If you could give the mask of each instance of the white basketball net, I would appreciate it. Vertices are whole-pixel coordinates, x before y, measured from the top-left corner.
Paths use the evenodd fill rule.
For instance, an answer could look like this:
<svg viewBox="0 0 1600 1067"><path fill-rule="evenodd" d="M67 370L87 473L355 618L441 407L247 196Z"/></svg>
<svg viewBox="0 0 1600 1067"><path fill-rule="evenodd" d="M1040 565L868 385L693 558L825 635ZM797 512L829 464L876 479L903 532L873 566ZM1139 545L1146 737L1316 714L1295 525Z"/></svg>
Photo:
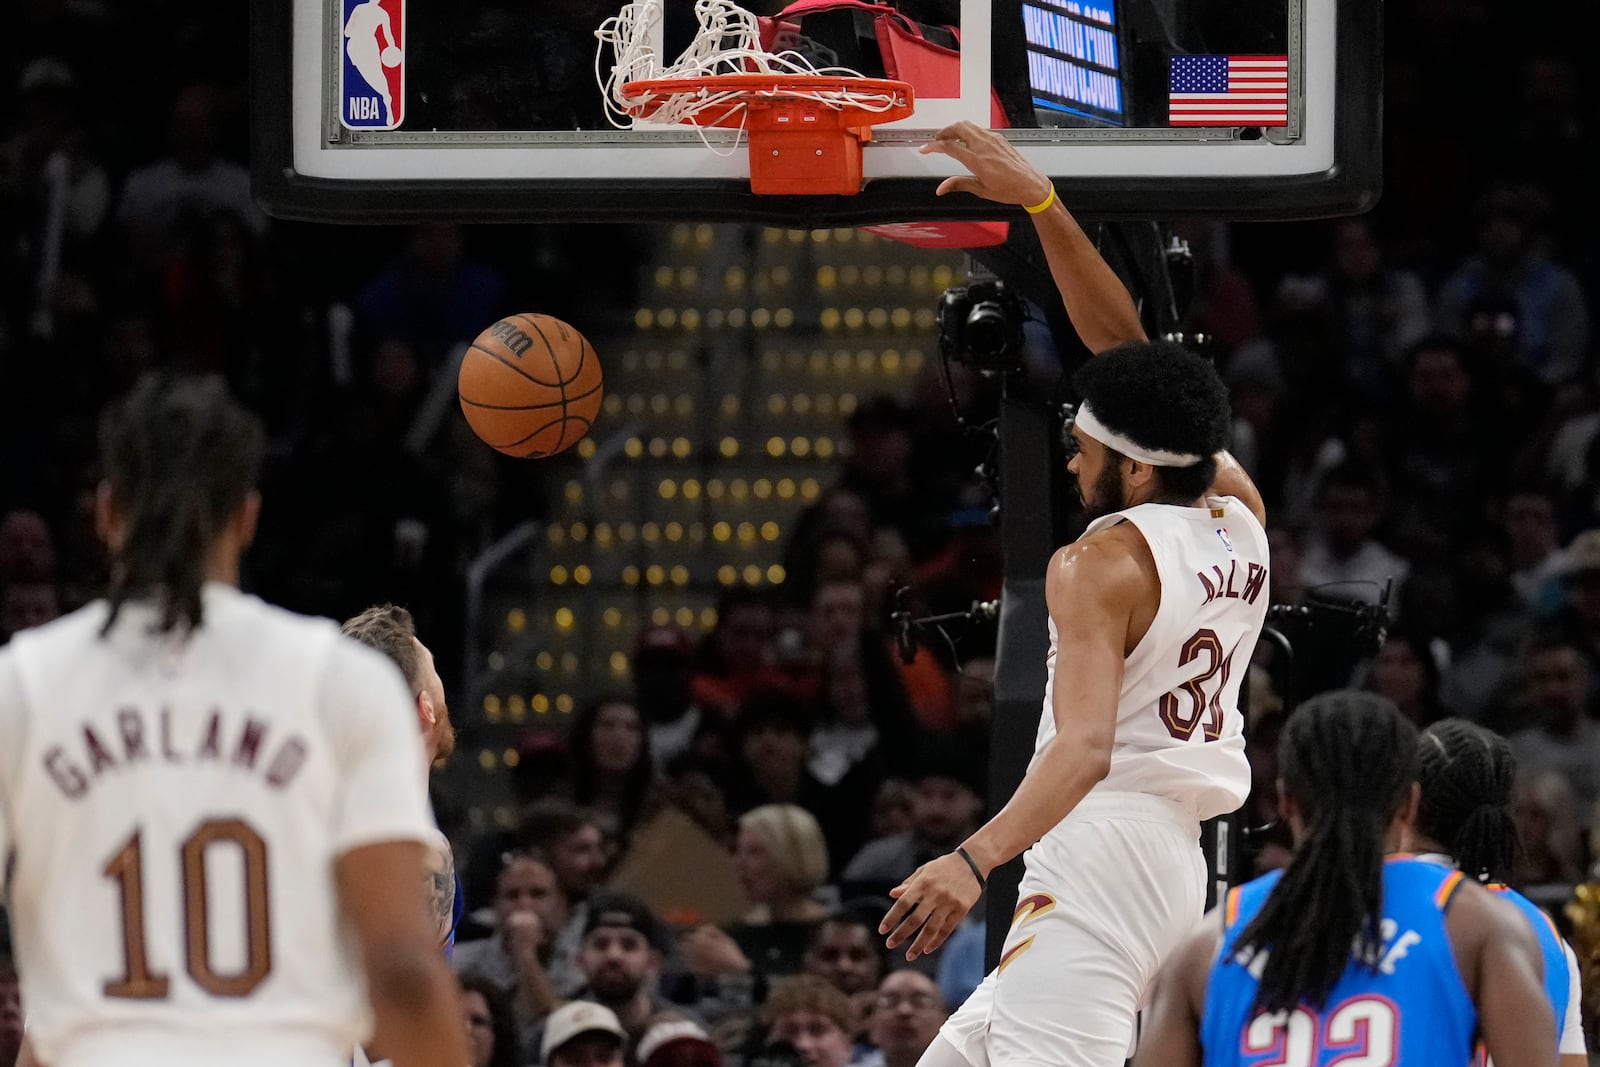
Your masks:
<svg viewBox="0 0 1600 1067"><path fill-rule="evenodd" d="M624 85L637 81L739 74L862 76L859 72L841 67L817 68L797 52L770 53L761 47L758 18L729 0L695 0L698 31L690 45L671 66L659 66L653 42L661 21L662 0L639 0L625 4L616 16L607 19L595 33L601 43L596 55L596 74L610 122L620 129L631 129L636 122L665 125L688 122L701 113L712 112L711 119L722 120L746 109L743 97L749 90L719 92L708 88L664 97L647 117L638 112L656 101L653 96L625 94ZM787 85L771 94L788 98L812 99L834 107L852 106L875 112L886 112L896 105L895 96L880 92L840 90L800 90ZM608 75L601 72L609 48L616 58Z"/></svg>

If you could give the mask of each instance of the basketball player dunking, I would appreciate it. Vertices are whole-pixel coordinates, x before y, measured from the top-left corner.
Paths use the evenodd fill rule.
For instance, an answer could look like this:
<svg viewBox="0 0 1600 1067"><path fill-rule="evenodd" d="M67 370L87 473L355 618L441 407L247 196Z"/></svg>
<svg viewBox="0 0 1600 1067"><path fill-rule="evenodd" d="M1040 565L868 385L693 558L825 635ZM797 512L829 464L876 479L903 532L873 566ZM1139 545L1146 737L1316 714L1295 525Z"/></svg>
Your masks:
<svg viewBox="0 0 1600 1067"><path fill-rule="evenodd" d="M347 1066L356 1044L376 1033L399 1067L468 1062L453 982L416 891L433 836L411 699L394 665L320 621L296 616L239 592L240 560L255 531L263 435L258 422L232 401L219 381L148 378L110 409L102 424L97 525L112 558L109 598L19 637L0 652L0 856L11 856L10 903L29 1034L25 1057L55 1067Z"/></svg>
<svg viewBox="0 0 1600 1067"><path fill-rule="evenodd" d="M1074 377L1082 401L1070 431L1071 472L1092 523L1078 540L1054 553L1045 579L1050 641L1043 709L1033 761L1011 801L953 853L925 864L891 894L897 899L880 926L892 948L908 943L907 959L935 950L975 902L989 871L1027 849L1016 915L997 968L944 1027L920 1067L1050 1064L1054 1067L1110 1067L1122 1064L1131 1047L1137 1010L1158 968L1203 911L1205 866L1199 843L1200 821L1238 808L1250 787L1237 696L1265 617L1268 554L1261 497L1225 447L1230 418L1226 391L1210 363L1174 344L1148 342L1129 294L1055 196L1050 182L993 132L965 122L947 129L926 150L949 154L973 172L939 187L1029 208L1071 321L1094 357Z"/></svg>

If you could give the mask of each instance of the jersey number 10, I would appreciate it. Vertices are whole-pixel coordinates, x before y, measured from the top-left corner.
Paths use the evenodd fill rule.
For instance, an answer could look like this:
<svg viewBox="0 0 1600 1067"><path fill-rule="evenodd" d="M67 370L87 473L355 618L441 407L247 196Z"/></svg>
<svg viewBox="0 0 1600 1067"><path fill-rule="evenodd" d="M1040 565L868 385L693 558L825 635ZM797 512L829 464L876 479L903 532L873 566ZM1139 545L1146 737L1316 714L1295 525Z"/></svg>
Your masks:
<svg viewBox="0 0 1600 1067"><path fill-rule="evenodd" d="M254 991L271 971L271 945L267 875L267 848L264 839L243 820L212 819L201 824L180 846L184 907L183 923L186 970L195 983L206 992L218 997L243 997ZM143 858L141 831L136 831L104 867L101 874L116 883L121 899L125 974L105 982L102 990L107 997L148 1000L167 998L170 986L169 976L154 972L147 956L142 866ZM238 848L243 861L246 952L242 968L233 973L218 973L211 959L207 857L212 845L231 844Z"/></svg>

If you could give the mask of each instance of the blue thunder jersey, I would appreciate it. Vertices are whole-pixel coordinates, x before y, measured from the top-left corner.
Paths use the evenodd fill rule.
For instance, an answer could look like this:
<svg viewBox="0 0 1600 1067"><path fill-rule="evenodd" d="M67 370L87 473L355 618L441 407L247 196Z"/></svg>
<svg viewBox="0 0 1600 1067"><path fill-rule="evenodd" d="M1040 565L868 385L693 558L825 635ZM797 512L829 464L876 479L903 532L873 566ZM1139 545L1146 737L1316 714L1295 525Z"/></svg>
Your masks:
<svg viewBox="0 0 1600 1067"><path fill-rule="evenodd" d="M1487 887L1518 907L1532 926L1539 942L1543 964L1545 987L1554 1011L1559 1043L1571 996L1570 977L1563 941L1550 916L1530 900L1510 887L1496 883Z"/></svg>
<svg viewBox="0 0 1600 1067"><path fill-rule="evenodd" d="M1258 913L1280 877L1277 871L1232 890L1224 907L1224 940L1209 976L1200 1035L1207 1067L1255 1067L1281 1063L1317 1067L1356 1060L1374 1065L1466 1063L1472 1058L1478 1013L1460 976L1446 929L1445 913L1463 877L1457 870L1398 855L1385 861L1382 926L1383 953L1375 971L1352 960L1320 1012L1304 1006L1290 1014L1252 1015L1260 968L1236 960L1238 937Z"/></svg>

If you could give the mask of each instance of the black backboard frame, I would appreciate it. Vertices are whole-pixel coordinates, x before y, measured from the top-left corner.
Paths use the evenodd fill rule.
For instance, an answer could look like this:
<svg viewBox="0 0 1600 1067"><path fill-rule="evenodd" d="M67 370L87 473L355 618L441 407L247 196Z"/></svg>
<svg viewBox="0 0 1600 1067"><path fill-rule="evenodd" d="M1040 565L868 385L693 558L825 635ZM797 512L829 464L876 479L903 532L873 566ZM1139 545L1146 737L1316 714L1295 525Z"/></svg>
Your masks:
<svg viewBox="0 0 1600 1067"><path fill-rule="evenodd" d="M292 4L284 0L251 0L251 124L253 193L268 214L284 219L336 223L477 222L753 222L800 228L863 225L923 220L1016 218L1016 209L962 195L933 199L934 179L877 178L856 196L776 197L752 195L745 182L732 180L334 180L296 172L292 141ZM1260 221L1305 219L1361 213L1375 205L1381 190L1382 0L1336 0L1336 32L1341 43L1335 69L1338 100L1335 117L1333 166L1316 173L1235 178L1057 178L1060 196L1081 218L1115 220L1227 219Z"/></svg>

